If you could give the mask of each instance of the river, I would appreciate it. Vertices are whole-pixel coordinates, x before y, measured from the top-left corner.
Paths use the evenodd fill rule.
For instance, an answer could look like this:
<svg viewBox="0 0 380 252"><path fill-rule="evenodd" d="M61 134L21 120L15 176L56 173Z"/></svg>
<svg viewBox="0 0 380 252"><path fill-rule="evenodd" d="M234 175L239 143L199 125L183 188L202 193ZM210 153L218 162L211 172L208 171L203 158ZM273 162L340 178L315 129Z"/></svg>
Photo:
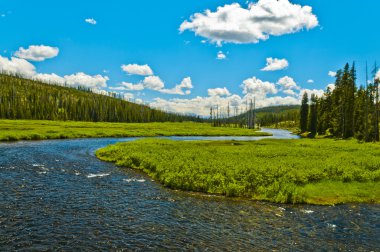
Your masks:
<svg viewBox="0 0 380 252"><path fill-rule="evenodd" d="M380 205L352 204L334 206L286 205L235 199L176 191L165 188L138 171L117 167L112 164L99 161L93 154L96 149L121 141L131 141L135 138L104 138L102 139L84 139L37 141L26 141L0 144L0 251L27 250L89 251L100 250L131 250L138 251L161 250L254 251L261 250L332 250L375 251L380 249ZM286 131L269 130L274 133L274 138L297 138ZM205 139L231 139L231 137L206 138L194 137L171 137L178 140ZM243 137L232 137L234 139L252 140L261 138Z"/></svg>

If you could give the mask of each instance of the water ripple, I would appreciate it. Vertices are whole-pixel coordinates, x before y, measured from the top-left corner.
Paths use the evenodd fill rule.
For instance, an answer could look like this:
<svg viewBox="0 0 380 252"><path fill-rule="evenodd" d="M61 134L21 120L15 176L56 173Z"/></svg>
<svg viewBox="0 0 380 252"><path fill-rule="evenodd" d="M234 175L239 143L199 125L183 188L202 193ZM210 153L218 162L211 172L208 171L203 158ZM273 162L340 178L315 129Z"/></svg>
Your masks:
<svg viewBox="0 0 380 252"><path fill-rule="evenodd" d="M103 146L128 139L81 139L77 140L59 140L39 142L24 142L0 145L0 251L29 250L37 251L56 250L70 251L126 250L142 251L153 250L191 250L228 251L309 250L378 251L380 232L380 207L376 205L345 205L332 207L318 206L292 206L242 200L227 199L223 197L169 190L139 172L114 166L113 164L101 162L93 155L93 151Z"/></svg>

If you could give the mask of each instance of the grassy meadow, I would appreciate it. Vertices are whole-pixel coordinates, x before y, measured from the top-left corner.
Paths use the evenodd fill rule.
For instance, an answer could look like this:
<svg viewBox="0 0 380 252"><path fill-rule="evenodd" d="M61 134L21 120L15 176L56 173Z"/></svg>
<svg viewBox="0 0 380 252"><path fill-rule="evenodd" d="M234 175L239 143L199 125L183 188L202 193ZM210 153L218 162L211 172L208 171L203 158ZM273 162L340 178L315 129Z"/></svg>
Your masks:
<svg viewBox="0 0 380 252"><path fill-rule="evenodd" d="M169 123L121 123L91 122L57 121L37 120L0 120L0 141L34 140L55 139L78 138L109 137L140 137L147 136L151 137L158 136L244 136L267 136L271 134L247 129L235 128L229 128L213 127L209 124L205 123L181 122Z"/></svg>
<svg viewBox="0 0 380 252"><path fill-rule="evenodd" d="M230 196L245 197L257 200L263 200L281 203L303 203L325 205L353 202L380 203L380 145L369 143L361 144L354 140L344 141L337 141L330 139L275 140L269 139L251 142L237 141L177 141L162 139L143 139L137 141L112 145L99 150L95 153L101 160L113 162L120 166L142 170L154 179L170 188Z"/></svg>

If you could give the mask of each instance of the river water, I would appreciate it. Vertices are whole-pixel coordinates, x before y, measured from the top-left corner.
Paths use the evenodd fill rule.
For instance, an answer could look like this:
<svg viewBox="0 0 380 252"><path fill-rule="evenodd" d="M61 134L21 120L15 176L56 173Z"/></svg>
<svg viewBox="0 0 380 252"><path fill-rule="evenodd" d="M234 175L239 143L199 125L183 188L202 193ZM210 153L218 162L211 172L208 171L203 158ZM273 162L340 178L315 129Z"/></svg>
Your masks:
<svg viewBox="0 0 380 252"><path fill-rule="evenodd" d="M117 167L112 164L99 161L93 154L96 149L121 141L130 141L134 138L84 139L18 142L0 144L0 251L22 250L57 251L131 250L135 251L164 250L236 251L303 250L312 251L317 250L380 251L380 205L352 204L331 207L327 206L285 205L245 200L237 200L221 197L175 191L165 188L138 171ZM296 138L287 132L274 130L275 138ZM201 139L198 137L172 137L179 140ZM258 138L247 138L233 137L233 139L253 140ZM216 140L225 138L211 138Z"/></svg>

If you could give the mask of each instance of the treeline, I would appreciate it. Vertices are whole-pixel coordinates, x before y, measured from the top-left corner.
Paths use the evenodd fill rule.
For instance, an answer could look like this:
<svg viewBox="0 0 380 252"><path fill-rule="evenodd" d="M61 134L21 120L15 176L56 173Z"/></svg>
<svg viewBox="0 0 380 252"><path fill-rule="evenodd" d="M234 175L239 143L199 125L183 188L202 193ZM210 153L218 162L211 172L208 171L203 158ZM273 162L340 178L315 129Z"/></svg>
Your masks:
<svg viewBox="0 0 380 252"><path fill-rule="evenodd" d="M329 87L322 97L318 97L312 93L310 103L306 92L303 96L300 112L300 126L301 132L310 132L310 136L313 137L319 134L345 139L353 137L363 141L379 141L379 79L374 79L370 81L366 78L366 85L357 87L356 82L356 73L355 64L352 65L346 64L344 69L337 71L336 76L335 87L332 91ZM375 66L373 72L374 78L379 68Z"/></svg>
<svg viewBox="0 0 380 252"><path fill-rule="evenodd" d="M83 88L74 88L48 84L15 76L0 74L0 119L23 119L46 120L65 120L80 121L103 122L162 122L201 121L199 117L181 115L150 108L146 105L129 102L121 99L115 95L108 96L94 93L89 89Z"/></svg>
<svg viewBox="0 0 380 252"><path fill-rule="evenodd" d="M246 104L246 108L234 106L232 108L228 102L227 108L220 107L217 105L210 108L210 115L209 122L211 122L211 125L215 127L225 127L244 128L255 129L257 124L256 115L255 103L252 99L251 102Z"/></svg>
<svg viewBox="0 0 380 252"><path fill-rule="evenodd" d="M300 117L299 112L299 105L290 105L286 106L280 106L270 107L259 109L258 110L257 114L258 122L259 122L261 126L275 126L281 124L282 126L286 123L288 127L294 127L298 126L299 118Z"/></svg>
<svg viewBox="0 0 380 252"><path fill-rule="evenodd" d="M273 106L262 108L256 109L252 103L245 108L239 108L227 106L227 108L223 108L217 106L210 108L210 117L208 121L215 127L229 127L252 128L258 128L262 126L298 127L299 117L300 119L299 111L300 105L293 105Z"/></svg>

